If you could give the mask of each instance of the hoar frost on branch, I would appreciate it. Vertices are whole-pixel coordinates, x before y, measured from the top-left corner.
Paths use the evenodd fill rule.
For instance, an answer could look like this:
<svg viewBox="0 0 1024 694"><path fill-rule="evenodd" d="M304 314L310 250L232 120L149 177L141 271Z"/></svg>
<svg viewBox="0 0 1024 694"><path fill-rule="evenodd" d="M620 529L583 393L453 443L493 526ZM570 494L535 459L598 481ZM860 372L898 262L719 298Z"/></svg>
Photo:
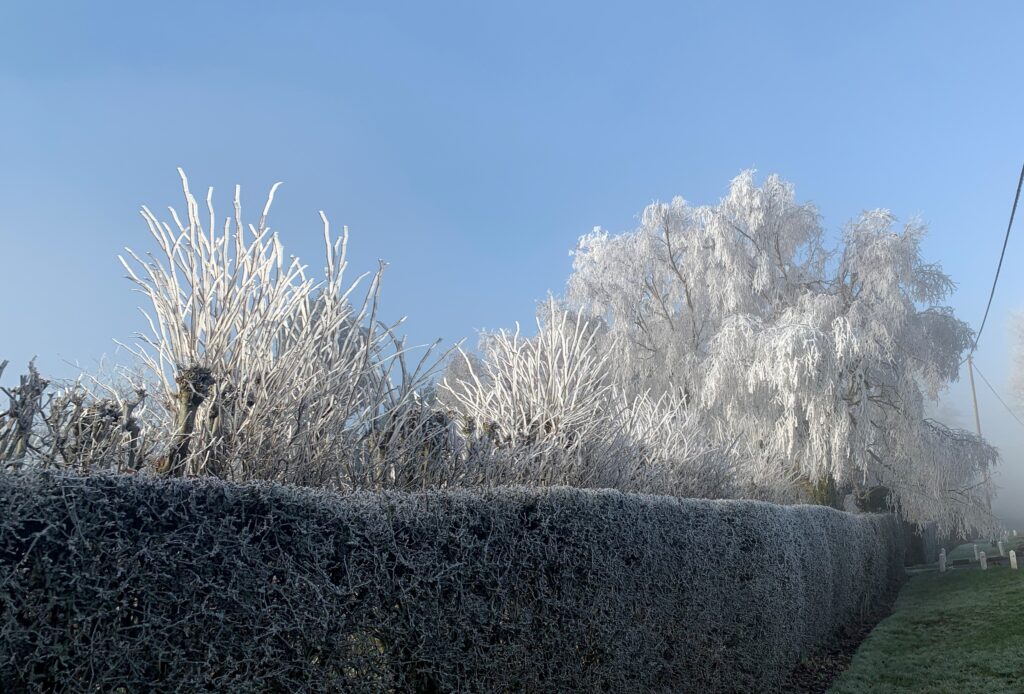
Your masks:
<svg viewBox="0 0 1024 694"><path fill-rule="evenodd" d="M159 251L144 257L130 251L122 263L151 306L145 313L150 329L132 349L156 385L152 408L161 439L168 442L166 457L156 467L171 474L208 474L237 479L272 479L296 483L371 488L392 485L416 472L406 469L432 416L418 396L433 367L427 356L410 366L404 343L378 316L380 280L384 267L346 283L348 231L333 240L325 214L321 213L325 250L324 280L314 282L296 257L286 257L277 235L266 225L277 184L272 188L257 225L243 223L239 189L235 190L234 213L218 230L210 189L206 198L207 225L183 172L179 171L187 204L184 219L171 207L172 226L144 207L142 212ZM367 285L364 294L356 299L359 284Z"/></svg>
<svg viewBox="0 0 1024 694"><path fill-rule="evenodd" d="M143 388L133 388L122 380L110 384L98 378L82 376L71 382L56 383L41 377L32 360L24 374L20 375L17 386L0 387L0 393L7 399L7 409L0 412L0 469L18 469L30 461L45 466L59 466L85 472L101 469L132 473L143 467L155 444L144 425L146 392ZM8 362L0 360L0 378L4 375Z"/></svg>
<svg viewBox="0 0 1024 694"><path fill-rule="evenodd" d="M568 288L568 304L608 326L600 349L612 355L614 383L628 395L679 392L717 442L736 441L747 476L790 481L793 497L838 505L843 495L885 487L890 504L912 521L936 520L952 531L989 525L984 471L996 461L994 449L972 434L951 431L925 420L924 404L956 379L961 356L971 343L972 331L941 303L954 287L948 276L920 256L924 227L915 221L898 228L890 213L871 210L847 226L838 249L828 250L818 215L813 205L797 203L793 187L772 175L759 187L749 171L733 180L728 195L716 205L695 207L680 199L647 207L638 230L613 237L599 230L580 239Z"/></svg>
<svg viewBox="0 0 1024 694"><path fill-rule="evenodd" d="M736 493L729 453L708 440L693 413L687 411L680 396L665 392L653 397L646 392L628 396L615 382L612 354L599 321L587 321L580 312L568 312L549 299L538 309L537 334L529 339L521 336L519 328L482 335L480 356L459 353L440 385L439 399L460 421L469 459L493 471L490 482L529 484L561 485L710 498L730 497Z"/></svg>

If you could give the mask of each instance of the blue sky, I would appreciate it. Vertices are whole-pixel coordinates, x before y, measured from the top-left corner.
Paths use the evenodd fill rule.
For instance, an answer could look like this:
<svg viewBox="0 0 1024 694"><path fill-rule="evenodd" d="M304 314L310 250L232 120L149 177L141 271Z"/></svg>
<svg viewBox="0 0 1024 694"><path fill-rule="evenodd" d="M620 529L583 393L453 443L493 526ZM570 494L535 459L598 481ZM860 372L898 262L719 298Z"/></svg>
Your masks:
<svg viewBox="0 0 1024 694"><path fill-rule="evenodd" d="M576 238L598 224L616 232L632 228L646 203L680 194L697 204L715 202L742 168L777 173L796 184L799 198L816 202L832 233L865 208L887 207L902 219L919 214L932 229L925 248L960 284L951 304L975 327L980 322L1022 158L1019 32L1024 6L1014 2L960 3L556 3L217 3L21 2L0 7L0 238L5 292L0 304L0 356L20 365L36 354L43 372L70 376L69 360L89 366L141 327L134 296L115 257L124 246L149 247L138 207L180 204L175 166L184 166L196 190L212 184L225 214L235 182L254 215L273 181L284 180L271 219L289 251L319 265L319 209L351 229L352 269L368 271L379 257L390 263L384 286L385 311L406 316L413 341L471 339L477 329L532 322L535 301L564 287ZM1010 243L1004 274L977 358L985 376L1006 395L1009 311L1023 309L1024 229ZM1004 453L1004 479L1024 492L1024 432L985 390L979 393L984 429ZM961 383L952 390L950 404L970 425L970 401Z"/></svg>

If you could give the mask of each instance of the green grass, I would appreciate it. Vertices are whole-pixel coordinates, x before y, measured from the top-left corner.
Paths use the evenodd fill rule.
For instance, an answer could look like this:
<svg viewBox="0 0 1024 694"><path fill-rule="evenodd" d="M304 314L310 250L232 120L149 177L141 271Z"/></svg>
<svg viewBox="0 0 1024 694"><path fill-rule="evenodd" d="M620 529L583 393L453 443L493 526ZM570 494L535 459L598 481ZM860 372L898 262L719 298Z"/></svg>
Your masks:
<svg viewBox="0 0 1024 694"><path fill-rule="evenodd" d="M835 694L906 692L1024 692L1024 571L995 566L983 572L975 566L968 568L958 567L943 574L934 571L914 575L902 590L891 615L875 628L857 651L849 669L838 678L829 691ZM973 558L972 543L962 546L949 554Z"/></svg>

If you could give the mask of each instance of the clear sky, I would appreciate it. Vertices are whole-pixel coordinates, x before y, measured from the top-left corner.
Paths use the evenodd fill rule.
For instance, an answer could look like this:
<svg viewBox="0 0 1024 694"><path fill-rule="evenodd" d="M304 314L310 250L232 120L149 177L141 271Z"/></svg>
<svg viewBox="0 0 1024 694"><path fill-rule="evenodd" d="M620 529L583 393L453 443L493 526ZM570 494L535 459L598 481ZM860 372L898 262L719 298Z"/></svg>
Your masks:
<svg viewBox="0 0 1024 694"><path fill-rule="evenodd" d="M716 201L739 170L752 167L794 181L800 199L815 201L832 233L865 208L887 207L902 219L919 214L932 229L925 248L960 284L951 304L976 328L981 319L1022 159L1021 37L1024 4L927 2L537 3L25 2L0 4L0 356L20 365L36 354L44 374L71 375L70 361L88 367L141 327L135 296L115 258L124 246L150 247L138 206L181 205L175 166L185 167L196 191L213 184L224 215L235 183L255 216L271 183L284 180L271 219L288 250L318 267L321 253L318 209L351 228L351 268L369 271L380 257L391 263L383 287L386 313L406 316L413 341L473 339L476 330L532 322L535 301L564 287L576 238L598 224L615 232L631 229L646 203L680 194L696 204ZM976 360L1003 397L1008 394L1010 311L1023 309L1024 226L1010 243L1004 273ZM999 510L1024 530L1024 431L979 382L983 429L1005 455ZM948 399L955 425L973 425L965 374Z"/></svg>

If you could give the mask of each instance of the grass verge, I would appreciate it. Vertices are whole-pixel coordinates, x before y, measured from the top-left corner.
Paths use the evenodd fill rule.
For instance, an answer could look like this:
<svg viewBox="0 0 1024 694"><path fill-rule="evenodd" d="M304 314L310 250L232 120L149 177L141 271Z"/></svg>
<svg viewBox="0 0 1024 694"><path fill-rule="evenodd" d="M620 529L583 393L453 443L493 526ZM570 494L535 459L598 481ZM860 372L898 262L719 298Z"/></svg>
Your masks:
<svg viewBox="0 0 1024 694"><path fill-rule="evenodd" d="M1024 692L1024 571L995 566L984 572L973 566L969 568L957 567L942 575L936 571L914 575L903 588L891 614L874 629L857 651L848 670L835 681L829 691L835 694L859 694L879 692Z"/></svg>

